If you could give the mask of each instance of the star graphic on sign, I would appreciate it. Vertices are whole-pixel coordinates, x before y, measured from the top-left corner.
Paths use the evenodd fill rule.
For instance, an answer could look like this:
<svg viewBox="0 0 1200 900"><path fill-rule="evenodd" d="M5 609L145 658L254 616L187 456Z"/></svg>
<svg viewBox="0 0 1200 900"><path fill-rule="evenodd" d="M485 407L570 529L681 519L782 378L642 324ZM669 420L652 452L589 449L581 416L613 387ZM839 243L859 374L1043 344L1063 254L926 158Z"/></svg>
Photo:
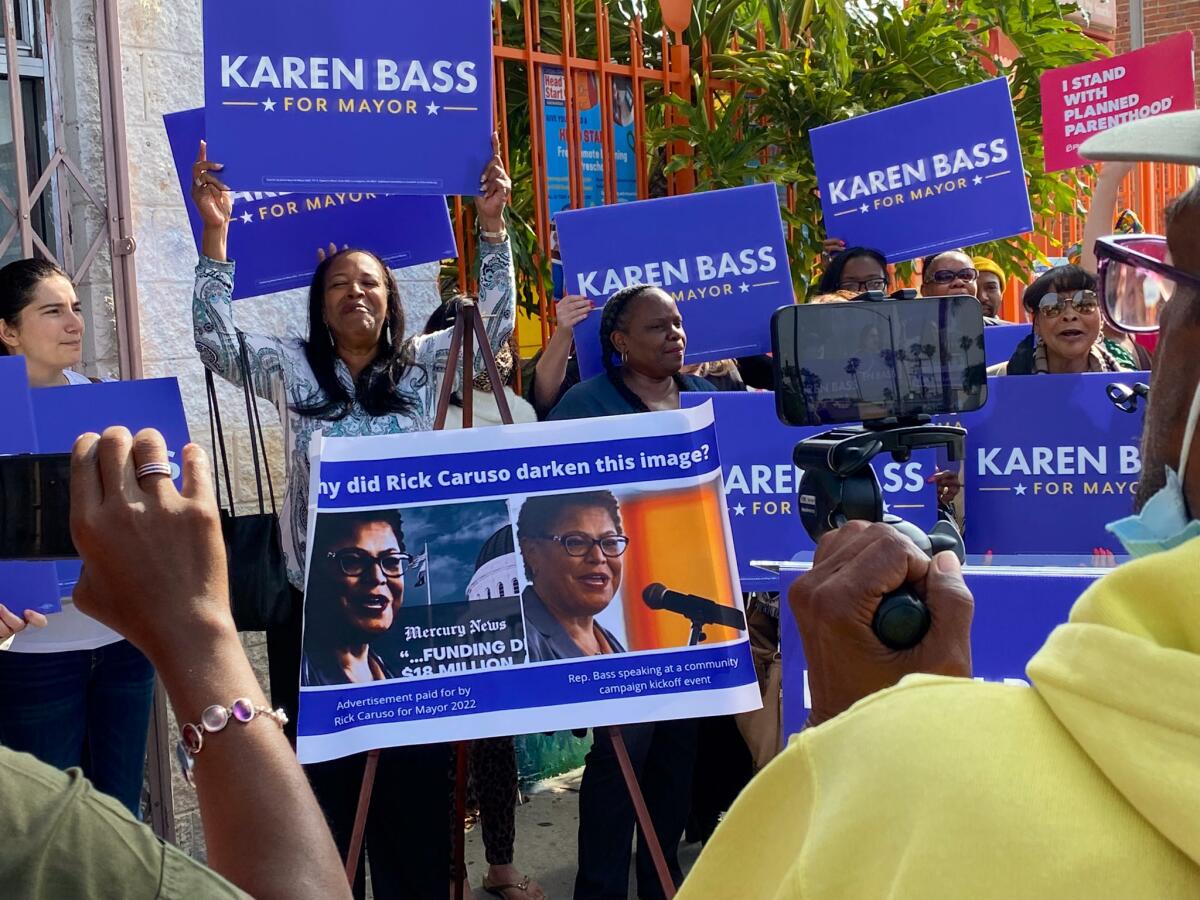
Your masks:
<svg viewBox="0 0 1200 900"><path fill-rule="evenodd" d="M886 501L882 501L882 512L885 513L889 512L889 506Z"/></svg>
<svg viewBox="0 0 1200 900"><path fill-rule="evenodd" d="M253 216L248 212L244 212L240 217L241 221L246 224L251 224L253 221Z"/></svg>
<svg viewBox="0 0 1200 900"><path fill-rule="evenodd" d="M274 111L276 105L274 99L268 98L262 103L263 110L269 112Z"/></svg>
<svg viewBox="0 0 1200 900"><path fill-rule="evenodd" d="M860 206L859 211L864 214L869 211L868 205L864 203Z"/></svg>
<svg viewBox="0 0 1200 900"><path fill-rule="evenodd" d="M1022 484L1015 485L1014 492L1019 496L1024 496L1026 492L1026 486Z"/></svg>
<svg viewBox="0 0 1200 900"><path fill-rule="evenodd" d="M431 101L427 106L427 110L428 114L432 116L439 114L440 108L435 102Z"/></svg>
<svg viewBox="0 0 1200 900"><path fill-rule="evenodd" d="M975 186L980 186L983 182L983 178L978 175L974 177L973 182Z"/></svg>
<svg viewBox="0 0 1200 900"><path fill-rule="evenodd" d="M747 293L751 290L747 283L742 283L740 286L740 293Z"/></svg>
<svg viewBox="0 0 1200 900"><path fill-rule="evenodd" d="M745 506L739 503L733 509L736 515L740 516L744 516L745 512Z"/></svg>

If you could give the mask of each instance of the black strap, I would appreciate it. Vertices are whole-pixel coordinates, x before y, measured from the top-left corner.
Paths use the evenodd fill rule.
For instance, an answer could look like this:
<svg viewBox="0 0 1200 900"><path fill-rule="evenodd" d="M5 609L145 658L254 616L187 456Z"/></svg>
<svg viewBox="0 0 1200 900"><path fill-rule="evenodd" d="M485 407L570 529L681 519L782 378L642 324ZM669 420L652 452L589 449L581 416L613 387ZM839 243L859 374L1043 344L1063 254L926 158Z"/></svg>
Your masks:
<svg viewBox="0 0 1200 900"><path fill-rule="evenodd" d="M265 514L262 478L259 456L259 449L263 442L260 425L257 420L257 411L250 387L250 365L244 335L237 331L242 380L247 419L250 429L251 447L255 476L259 510L260 514ZM262 450L265 457L265 445Z"/></svg>
<svg viewBox="0 0 1200 900"><path fill-rule="evenodd" d="M231 480L223 429L212 371L206 368L205 372L210 420L210 432L213 436L213 443L220 456L220 467L214 467L214 475L215 493L219 501L220 493L220 482L219 471L224 470L229 514L232 518L236 513L232 495Z"/></svg>
<svg viewBox="0 0 1200 900"><path fill-rule="evenodd" d="M272 479L259 412L251 393L251 370L244 334L237 332L243 391L248 423L250 428L251 445L260 515L266 511L263 489L262 471L265 467L268 493L270 499L272 513L278 514ZM212 372L206 368L206 382L210 419L210 431L221 459L220 469L224 472L226 492L231 518L236 516L232 492L232 482L219 404ZM213 471L218 499L220 495L220 480L217 469Z"/></svg>

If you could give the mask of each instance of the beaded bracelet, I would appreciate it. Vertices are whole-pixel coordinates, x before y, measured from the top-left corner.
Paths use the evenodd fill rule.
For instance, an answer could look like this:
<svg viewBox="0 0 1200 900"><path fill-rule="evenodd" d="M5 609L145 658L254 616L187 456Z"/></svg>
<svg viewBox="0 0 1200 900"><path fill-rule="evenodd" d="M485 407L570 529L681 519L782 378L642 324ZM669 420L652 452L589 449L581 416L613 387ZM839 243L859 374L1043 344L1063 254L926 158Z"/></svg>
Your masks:
<svg viewBox="0 0 1200 900"><path fill-rule="evenodd" d="M205 733L216 733L225 729L231 719L246 724L261 716L276 722L282 728L288 723L288 717L283 709L272 710L266 707L256 706L247 698L238 698L228 707L213 704L202 711L199 724L186 723L181 728L181 737L177 745L177 756L183 776L189 784L193 783L194 757L203 749Z"/></svg>

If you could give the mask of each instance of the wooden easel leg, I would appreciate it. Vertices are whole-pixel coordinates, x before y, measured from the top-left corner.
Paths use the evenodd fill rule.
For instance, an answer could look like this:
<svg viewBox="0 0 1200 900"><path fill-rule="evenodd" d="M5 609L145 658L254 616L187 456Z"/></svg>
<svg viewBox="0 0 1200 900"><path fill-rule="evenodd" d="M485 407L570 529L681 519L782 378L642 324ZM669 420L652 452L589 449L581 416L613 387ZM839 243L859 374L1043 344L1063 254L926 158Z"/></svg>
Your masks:
<svg viewBox="0 0 1200 900"><path fill-rule="evenodd" d="M469 742L463 741L455 743L456 765L454 837L454 872L455 882L453 887L455 900L464 900L464 879L466 874L465 859L465 829L468 755Z"/></svg>
<svg viewBox="0 0 1200 900"><path fill-rule="evenodd" d="M345 865L348 880L352 890L355 881L358 863L362 849L366 823L380 754L380 750L370 750L367 755L352 834Z"/></svg>
<svg viewBox="0 0 1200 900"><path fill-rule="evenodd" d="M675 897L676 890L652 821L624 742L620 726L609 726L608 732L634 808L638 824L650 853L656 869L664 895L669 900Z"/></svg>

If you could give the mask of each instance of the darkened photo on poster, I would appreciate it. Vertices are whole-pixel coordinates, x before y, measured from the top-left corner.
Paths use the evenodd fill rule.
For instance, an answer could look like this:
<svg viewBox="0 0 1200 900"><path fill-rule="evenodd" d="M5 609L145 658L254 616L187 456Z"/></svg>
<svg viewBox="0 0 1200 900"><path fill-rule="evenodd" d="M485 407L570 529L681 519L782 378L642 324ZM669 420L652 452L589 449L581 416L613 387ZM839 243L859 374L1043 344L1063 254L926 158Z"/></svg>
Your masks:
<svg viewBox="0 0 1200 900"><path fill-rule="evenodd" d="M302 675L303 686L349 684L518 664L525 660L516 562L506 506L502 500L322 515L318 520L309 579Z"/></svg>

